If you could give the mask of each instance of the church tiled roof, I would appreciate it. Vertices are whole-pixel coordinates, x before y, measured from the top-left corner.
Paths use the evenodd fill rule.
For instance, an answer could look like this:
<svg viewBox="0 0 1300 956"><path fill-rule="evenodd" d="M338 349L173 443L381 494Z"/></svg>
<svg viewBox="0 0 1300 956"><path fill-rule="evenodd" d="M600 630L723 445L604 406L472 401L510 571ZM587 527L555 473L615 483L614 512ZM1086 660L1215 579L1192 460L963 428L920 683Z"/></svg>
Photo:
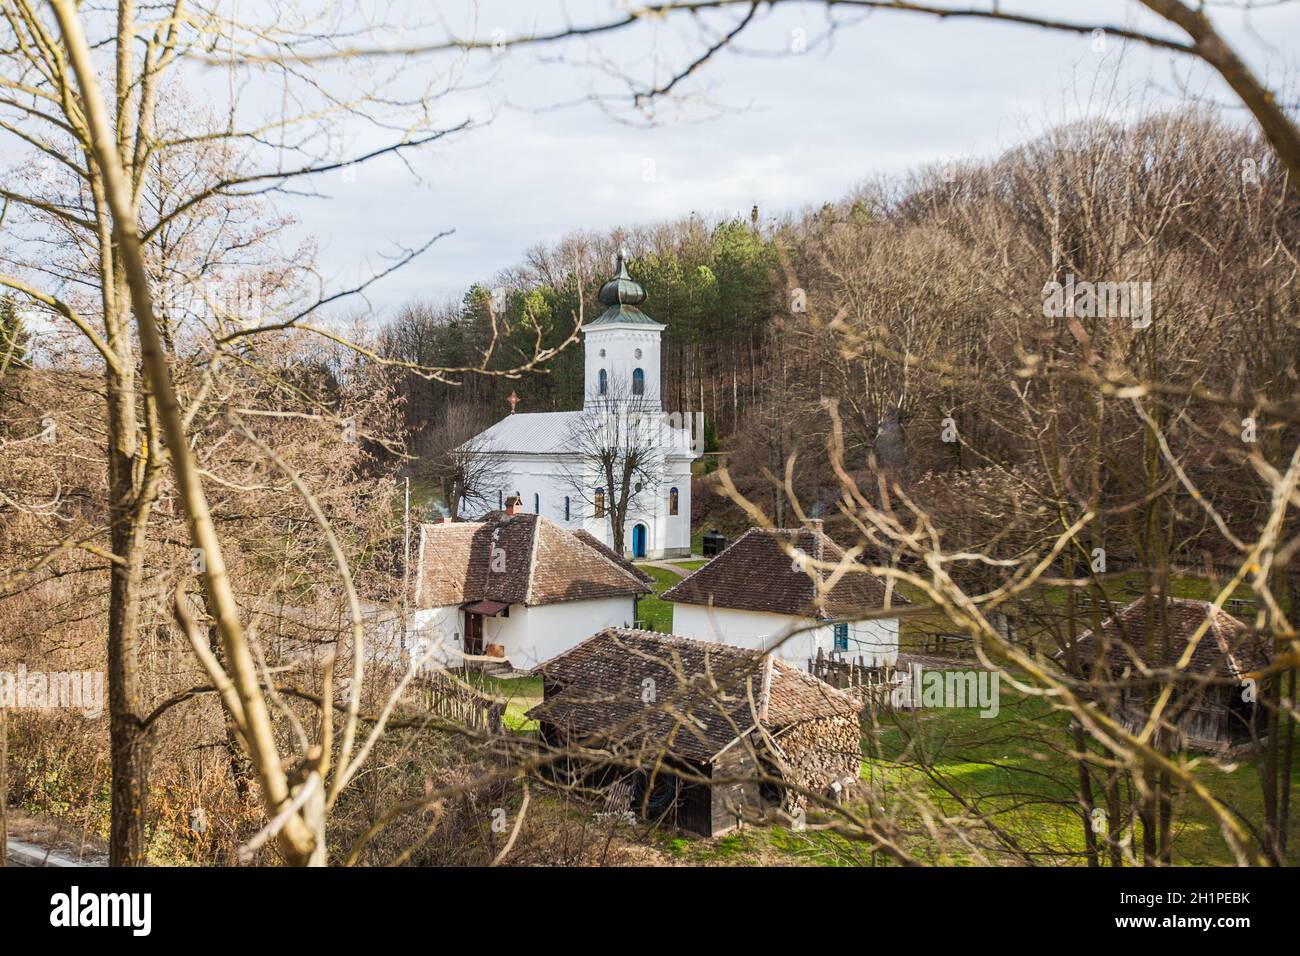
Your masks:
<svg viewBox="0 0 1300 956"><path fill-rule="evenodd" d="M443 607L484 600L533 606L562 602L648 593L651 589L644 579L589 543L536 514L506 515L498 512L481 521L422 525L414 598L416 608Z"/></svg>
<svg viewBox="0 0 1300 956"><path fill-rule="evenodd" d="M708 760L758 723L772 731L815 718L856 714L859 705L846 694L790 664L756 650L628 628L608 628L536 668L550 688L544 701L526 713L531 718L562 726L584 738L655 751L668 750L693 760Z"/></svg>
<svg viewBox="0 0 1300 956"><path fill-rule="evenodd" d="M820 530L751 529L713 560L660 595L665 601L824 619L849 618L884 607L885 584L854 561L835 581L836 570L821 565L839 565L844 559L844 551ZM790 548L811 559L815 570L796 567ZM891 596L891 606L904 606L909 603L895 591Z"/></svg>

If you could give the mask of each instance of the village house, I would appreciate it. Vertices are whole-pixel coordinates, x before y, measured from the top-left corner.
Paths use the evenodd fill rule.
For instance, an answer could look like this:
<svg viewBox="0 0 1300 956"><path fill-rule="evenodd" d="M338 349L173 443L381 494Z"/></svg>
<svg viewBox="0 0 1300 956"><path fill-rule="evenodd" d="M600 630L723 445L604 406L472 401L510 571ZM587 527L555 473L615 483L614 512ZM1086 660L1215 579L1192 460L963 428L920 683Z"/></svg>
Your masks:
<svg viewBox="0 0 1300 956"><path fill-rule="evenodd" d="M702 454L702 417L697 415L694 435L689 417L665 414L661 396L661 338L665 327L639 309L647 294L628 274L625 253L619 252L615 275L598 292L606 311L581 327L585 362L583 408L576 411L512 412L467 443L465 447L492 456L501 485L496 492L498 509L512 495L520 497L525 508L570 530L583 529L608 546L613 544L613 491L594 458L606 447L632 449L643 463L629 495L623 538L625 552L636 558L690 555L691 534L691 461ZM602 445L602 430L614 435L609 446Z"/></svg>
<svg viewBox="0 0 1300 956"><path fill-rule="evenodd" d="M1128 731L1138 732L1146 726L1153 701L1167 681L1162 677L1172 671L1187 649L1192 637L1208 618L1209 624L1196 644L1185 670L1172 681L1173 693L1165 709L1159 734L1170 735L1169 744L1175 749L1225 753L1248 747L1256 735L1264 734L1255 703L1263 692L1264 679L1249 676L1268 667L1270 657L1265 643L1248 625L1207 601L1172 597L1154 601L1148 622L1148 599L1145 595L1101 623L1101 647L1090 630L1076 640L1077 661L1087 676L1096 677L1099 663L1106 667L1105 683L1120 686L1117 718Z"/></svg>
<svg viewBox="0 0 1300 956"><path fill-rule="evenodd" d="M837 797L859 777L861 762L857 701L775 656L748 649L634 629L608 628L535 669L543 676L544 700L527 713L539 722L542 741L555 752L574 747L595 748L609 757L578 759L566 753L550 765L559 782L604 792L608 808L628 809L706 836L714 836L775 810L793 814L806 807L805 795L782 784Z"/></svg>
<svg viewBox="0 0 1300 956"><path fill-rule="evenodd" d="M820 520L803 529L751 529L707 564L660 595L673 605L673 633L767 652L802 667L821 654L861 662L866 667L894 666L899 646L899 619L881 611L909 603L895 592L887 596L885 584L856 562L837 578L829 566L844 562L844 551L823 532Z"/></svg>
<svg viewBox="0 0 1300 956"><path fill-rule="evenodd" d="M609 626L634 624L638 596L650 592L652 579L592 537L569 532L540 515L519 513L515 501L507 512L492 512L480 521L421 525L408 645L415 655L433 647L433 660L448 666L490 662L522 671L561 653L585 637Z"/></svg>

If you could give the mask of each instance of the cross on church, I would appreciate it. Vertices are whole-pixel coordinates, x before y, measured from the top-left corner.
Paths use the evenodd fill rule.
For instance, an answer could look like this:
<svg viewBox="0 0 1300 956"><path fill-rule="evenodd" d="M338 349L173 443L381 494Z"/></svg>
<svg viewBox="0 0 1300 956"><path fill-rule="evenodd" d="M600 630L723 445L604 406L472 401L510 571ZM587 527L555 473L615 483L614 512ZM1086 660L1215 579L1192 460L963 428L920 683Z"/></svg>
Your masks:
<svg viewBox="0 0 1300 956"><path fill-rule="evenodd" d="M512 394L507 398L511 406L511 414L515 414L516 406L520 400L516 393L512 390Z"/></svg>

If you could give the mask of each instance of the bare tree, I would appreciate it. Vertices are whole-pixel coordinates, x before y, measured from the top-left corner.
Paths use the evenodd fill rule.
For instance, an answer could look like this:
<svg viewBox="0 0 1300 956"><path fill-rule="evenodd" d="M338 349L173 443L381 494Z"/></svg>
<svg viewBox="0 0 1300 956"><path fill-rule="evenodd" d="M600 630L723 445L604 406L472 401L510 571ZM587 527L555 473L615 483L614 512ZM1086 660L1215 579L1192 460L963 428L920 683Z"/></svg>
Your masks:
<svg viewBox="0 0 1300 956"><path fill-rule="evenodd" d="M608 521L613 549L620 554L625 552L626 524L635 513L639 502L655 500L663 475L667 422L657 403L633 393L632 384L615 379L608 382L606 394L589 397L583 411L575 413L568 427L566 446L574 455L564 467L563 481L590 510L591 517Z"/></svg>
<svg viewBox="0 0 1300 956"><path fill-rule="evenodd" d="M505 484L507 473L500 454L481 433L488 423L479 408L462 403L448 406L443 422L426 434L426 443L418 467L419 471L437 482L450 520L459 520L467 514L477 514L496 506L496 492Z"/></svg>

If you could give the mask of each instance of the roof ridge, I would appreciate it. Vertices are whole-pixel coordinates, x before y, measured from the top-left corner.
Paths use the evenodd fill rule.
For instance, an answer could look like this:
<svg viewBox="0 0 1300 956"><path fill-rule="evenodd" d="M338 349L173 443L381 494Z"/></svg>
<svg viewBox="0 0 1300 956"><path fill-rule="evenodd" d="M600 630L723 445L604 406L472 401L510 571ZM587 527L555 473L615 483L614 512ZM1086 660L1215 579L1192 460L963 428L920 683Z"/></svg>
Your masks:
<svg viewBox="0 0 1300 956"><path fill-rule="evenodd" d="M545 520L539 513L531 516L534 520L530 522L530 538L528 558L528 564L526 570L524 605L531 606L532 602L537 545L540 534L541 521Z"/></svg>
<svg viewBox="0 0 1300 956"><path fill-rule="evenodd" d="M630 580L635 581L638 586L642 586L646 583L638 578L600 549L593 546L581 535L575 531L571 532L548 519L543 518L547 523L581 543L586 549L595 553L610 566L614 568ZM586 534L596 540L588 531ZM577 530L586 532L581 528Z"/></svg>
<svg viewBox="0 0 1300 956"><path fill-rule="evenodd" d="M427 537L424 524L420 524L420 539L418 549L416 577L414 595L408 595L412 600L412 604L416 607L420 607L420 595L423 582L425 566L424 562L425 548ZM409 562L409 554L406 558Z"/></svg>

